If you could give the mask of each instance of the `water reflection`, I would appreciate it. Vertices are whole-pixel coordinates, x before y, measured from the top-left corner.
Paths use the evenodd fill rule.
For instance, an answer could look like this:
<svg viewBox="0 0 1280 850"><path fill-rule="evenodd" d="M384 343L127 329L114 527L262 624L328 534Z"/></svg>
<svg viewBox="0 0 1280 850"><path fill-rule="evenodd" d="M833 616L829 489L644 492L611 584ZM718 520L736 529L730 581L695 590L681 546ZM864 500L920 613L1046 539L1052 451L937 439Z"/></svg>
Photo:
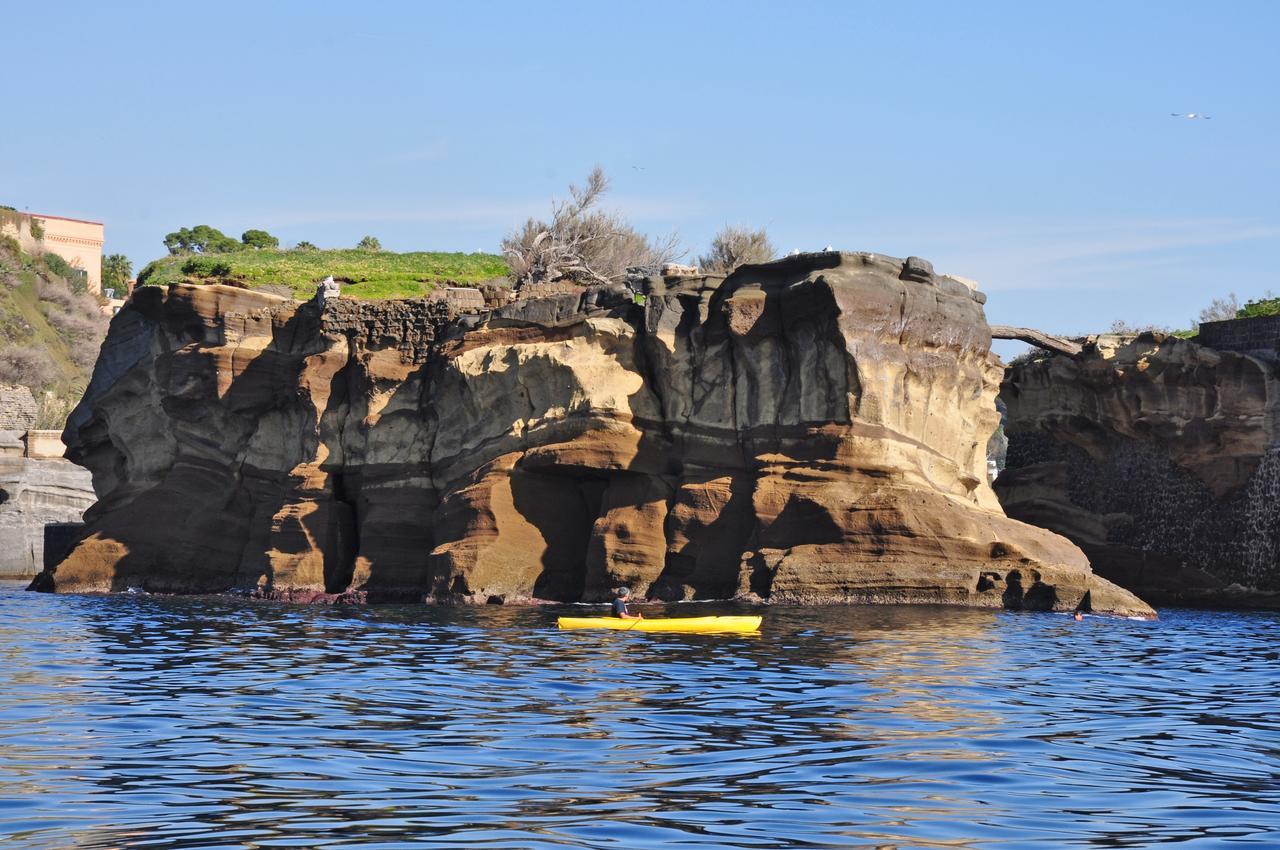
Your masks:
<svg viewBox="0 0 1280 850"><path fill-rule="evenodd" d="M1265 844L1280 822L1275 675L1277 616L1167 612L1158 624L943 609L769 609L761 637L557 632L552 611L502 608L311 608L220 600L0 594L0 832L6 847L530 847L1021 847Z"/></svg>

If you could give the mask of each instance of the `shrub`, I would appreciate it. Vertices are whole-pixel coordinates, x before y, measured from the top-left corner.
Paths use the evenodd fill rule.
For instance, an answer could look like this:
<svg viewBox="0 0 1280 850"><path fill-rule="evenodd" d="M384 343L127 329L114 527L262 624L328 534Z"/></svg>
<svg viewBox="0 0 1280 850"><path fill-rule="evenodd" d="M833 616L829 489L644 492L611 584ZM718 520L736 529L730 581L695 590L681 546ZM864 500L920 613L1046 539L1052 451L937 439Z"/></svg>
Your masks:
<svg viewBox="0 0 1280 850"><path fill-rule="evenodd" d="M162 270L162 265L159 260L148 263L139 273L137 279L137 286L146 286L151 277Z"/></svg>
<svg viewBox="0 0 1280 850"><path fill-rule="evenodd" d="M0 383L17 384L35 389L50 381L54 377L56 370L54 364L46 352L33 346L10 346L0 350Z"/></svg>
<svg viewBox="0 0 1280 850"><path fill-rule="evenodd" d="M365 235L359 242L356 247L363 250L377 251L381 251L382 247L380 242L376 237L369 235Z"/></svg>
<svg viewBox="0 0 1280 850"><path fill-rule="evenodd" d="M1013 367L1024 365L1054 356L1056 352L1046 349L1042 349L1033 346L1012 358L1007 365Z"/></svg>
<svg viewBox="0 0 1280 850"><path fill-rule="evenodd" d="M702 271L714 274L728 274L743 265L767 262L775 258L775 251L764 229L752 230L745 227L727 225L714 236L709 253L698 257L697 264Z"/></svg>
<svg viewBox="0 0 1280 850"><path fill-rule="evenodd" d="M320 249L314 244L306 240L298 242L294 247L294 250L299 251L316 251Z"/></svg>
<svg viewBox="0 0 1280 850"><path fill-rule="evenodd" d="M70 346L70 353L72 361L82 369L90 369L96 362L101 346L101 337L91 339L87 338L75 340Z"/></svg>
<svg viewBox="0 0 1280 850"><path fill-rule="evenodd" d="M71 308L74 302L73 293L61 282L44 278L36 278L35 291L38 298L48 306L55 306L63 311Z"/></svg>
<svg viewBox="0 0 1280 850"><path fill-rule="evenodd" d="M29 227L32 238L38 241L43 240L45 233L44 225L42 220L33 217L31 218Z"/></svg>
<svg viewBox="0 0 1280 850"><path fill-rule="evenodd" d="M638 232L617 214L600 210L596 207L608 188L608 180L601 168L595 167L583 187L569 186L570 200L553 202L551 222L531 219L503 240L502 247L516 288L531 283L567 280L582 284L615 282L625 280L629 267L653 268L681 256L675 234L656 241Z"/></svg>
<svg viewBox="0 0 1280 850"><path fill-rule="evenodd" d="M43 429L60 430L65 427L66 421L76 404L76 400L55 395L43 394L38 402L36 419L34 425L35 429Z"/></svg>
<svg viewBox="0 0 1280 850"><path fill-rule="evenodd" d="M1172 332L1171 328L1164 326L1159 326L1151 324L1139 325L1131 324L1121 319L1116 319L1111 324L1106 332L1111 334L1134 335L1147 332L1168 333Z"/></svg>
<svg viewBox="0 0 1280 850"><path fill-rule="evenodd" d="M227 262L205 257L194 257L184 262L181 269L184 274L196 277L213 277L222 278L229 277L231 273L231 267Z"/></svg>
<svg viewBox="0 0 1280 850"><path fill-rule="evenodd" d="M77 270L61 256L53 253L45 253L42 258L44 264L47 269L54 274L65 279L71 279L75 274Z"/></svg>
<svg viewBox="0 0 1280 850"><path fill-rule="evenodd" d="M1236 318L1240 308L1238 297L1233 291L1224 298L1214 298L1209 305L1200 311L1198 318L1200 322L1209 322L1232 319Z"/></svg>
<svg viewBox="0 0 1280 850"><path fill-rule="evenodd" d="M50 323L65 335L81 340L89 340L100 339L103 334L105 323L83 313L71 312L55 312L48 316ZM103 316L99 310L98 316Z"/></svg>
<svg viewBox="0 0 1280 850"><path fill-rule="evenodd" d="M1280 314L1280 297L1275 296L1271 291L1266 291L1260 299L1251 300L1238 309L1235 318L1245 318L1276 315Z"/></svg>

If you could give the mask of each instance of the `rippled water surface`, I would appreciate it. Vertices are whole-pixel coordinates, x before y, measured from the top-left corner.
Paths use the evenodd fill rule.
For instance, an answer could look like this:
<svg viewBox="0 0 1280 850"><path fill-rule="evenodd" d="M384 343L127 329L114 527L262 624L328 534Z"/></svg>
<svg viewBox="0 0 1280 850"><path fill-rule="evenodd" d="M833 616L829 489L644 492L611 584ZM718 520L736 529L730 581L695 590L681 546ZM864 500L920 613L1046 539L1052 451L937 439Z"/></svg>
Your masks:
<svg viewBox="0 0 1280 850"><path fill-rule="evenodd" d="M1166 611L1159 622L919 608L770 608L759 637L557 632L552 610L491 607L456 610L421 607L321 608L212 599L47 596L0 589L0 845L6 847L181 848L302 847L877 847L1280 847L1280 615ZM678 606L680 613L729 612L730 607Z"/></svg>

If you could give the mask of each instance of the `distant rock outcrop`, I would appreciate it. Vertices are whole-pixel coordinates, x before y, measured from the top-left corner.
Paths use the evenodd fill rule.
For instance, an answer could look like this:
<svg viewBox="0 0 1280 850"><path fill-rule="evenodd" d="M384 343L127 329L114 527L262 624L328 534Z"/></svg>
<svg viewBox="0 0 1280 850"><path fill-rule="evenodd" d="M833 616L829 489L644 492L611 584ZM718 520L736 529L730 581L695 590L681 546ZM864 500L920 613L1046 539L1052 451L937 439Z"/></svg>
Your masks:
<svg viewBox="0 0 1280 850"><path fill-rule="evenodd" d="M1049 355L1010 367L1000 395L1007 408L1008 459L995 487L1008 515L1060 532L1085 549L1097 572L1155 602L1280 606L1280 452L1277 418L1280 390L1274 359L1218 350L1156 332L1092 337L1077 356Z"/></svg>
<svg viewBox="0 0 1280 850"><path fill-rule="evenodd" d="M47 590L245 591L285 597L599 600L622 583L651 598L763 597L777 601L938 603L1151 614L1138 598L1093 575L1082 553L1064 537L1006 518L986 481L986 447L998 418L993 402L1002 370L993 355L980 292L932 271L924 261L827 251L739 269L730 278L677 276L645 279L638 294L624 285L576 289L463 315L441 300L362 302L341 298L301 303L228 287L179 285L140 291L114 321L91 386L65 431L71 457L93 470L100 501L87 515L86 533L65 560L35 583Z"/></svg>
<svg viewBox="0 0 1280 850"><path fill-rule="evenodd" d="M0 542L0 578L30 578L44 567L45 526L50 523L79 522L84 511L95 501L90 476L85 469L61 459L27 457L22 432L0 430Z"/></svg>

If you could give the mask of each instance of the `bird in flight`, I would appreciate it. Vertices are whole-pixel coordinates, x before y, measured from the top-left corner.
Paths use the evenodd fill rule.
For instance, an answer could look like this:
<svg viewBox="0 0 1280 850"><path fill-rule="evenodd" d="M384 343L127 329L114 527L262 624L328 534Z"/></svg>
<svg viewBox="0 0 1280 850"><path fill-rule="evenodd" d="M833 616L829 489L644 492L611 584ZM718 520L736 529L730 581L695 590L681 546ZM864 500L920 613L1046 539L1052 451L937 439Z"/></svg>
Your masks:
<svg viewBox="0 0 1280 850"><path fill-rule="evenodd" d="M1191 113L1170 113L1171 117L1181 118L1191 120L1210 120L1211 116L1193 112Z"/></svg>

